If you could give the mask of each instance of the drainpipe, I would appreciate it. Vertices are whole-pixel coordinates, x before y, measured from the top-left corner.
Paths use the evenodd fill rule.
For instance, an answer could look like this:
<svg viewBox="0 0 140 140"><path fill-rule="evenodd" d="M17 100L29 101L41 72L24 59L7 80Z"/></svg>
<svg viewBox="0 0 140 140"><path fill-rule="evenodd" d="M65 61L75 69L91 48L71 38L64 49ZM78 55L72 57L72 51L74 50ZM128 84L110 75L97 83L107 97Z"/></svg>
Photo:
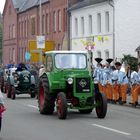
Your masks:
<svg viewBox="0 0 140 140"><path fill-rule="evenodd" d="M113 8L113 60L115 61L116 58L115 53L115 11L114 0L108 0L108 4Z"/></svg>
<svg viewBox="0 0 140 140"><path fill-rule="evenodd" d="M68 0L67 1L67 30L68 44L68 50L71 50L71 39L70 32L71 34L70 30L71 22L70 24L71 12L69 10L70 1Z"/></svg>

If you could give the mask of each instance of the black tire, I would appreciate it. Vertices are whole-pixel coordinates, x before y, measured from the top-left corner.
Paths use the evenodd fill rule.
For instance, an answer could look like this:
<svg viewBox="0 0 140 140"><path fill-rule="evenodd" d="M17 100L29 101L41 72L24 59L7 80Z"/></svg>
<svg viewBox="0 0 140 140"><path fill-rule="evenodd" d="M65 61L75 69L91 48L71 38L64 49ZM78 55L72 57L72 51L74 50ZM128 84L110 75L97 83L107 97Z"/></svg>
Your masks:
<svg viewBox="0 0 140 140"><path fill-rule="evenodd" d="M11 90L12 90L10 85L8 85L7 88L8 88L7 91L7 98L11 98Z"/></svg>
<svg viewBox="0 0 140 140"><path fill-rule="evenodd" d="M12 86L11 89L11 99L14 100L15 100L16 96L16 91L14 86Z"/></svg>
<svg viewBox="0 0 140 140"><path fill-rule="evenodd" d="M66 119L67 115L67 101L66 96L63 92L59 92L61 93L58 93L56 103L57 108L57 112L59 119Z"/></svg>
<svg viewBox="0 0 140 140"><path fill-rule="evenodd" d="M79 112L82 114L90 114L91 113L93 109L80 110L79 108Z"/></svg>
<svg viewBox="0 0 140 140"><path fill-rule="evenodd" d="M4 87L4 93L7 93L7 86L8 88L7 84L5 85L4 85L3 89Z"/></svg>
<svg viewBox="0 0 140 140"><path fill-rule="evenodd" d="M35 92L31 92L30 96L32 97L30 98L35 98L36 95Z"/></svg>
<svg viewBox="0 0 140 140"><path fill-rule="evenodd" d="M53 114L54 110L54 105L55 107L54 101L55 103L55 97L49 93L49 85L47 77L42 77L40 80L39 89L38 98L38 102L40 114Z"/></svg>
<svg viewBox="0 0 140 140"><path fill-rule="evenodd" d="M30 92L30 94L31 98L35 98L36 94L36 89L35 85L31 85Z"/></svg>
<svg viewBox="0 0 140 140"><path fill-rule="evenodd" d="M105 118L107 111L107 100L105 94L99 92L95 95L96 107L96 113L98 118Z"/></svg>

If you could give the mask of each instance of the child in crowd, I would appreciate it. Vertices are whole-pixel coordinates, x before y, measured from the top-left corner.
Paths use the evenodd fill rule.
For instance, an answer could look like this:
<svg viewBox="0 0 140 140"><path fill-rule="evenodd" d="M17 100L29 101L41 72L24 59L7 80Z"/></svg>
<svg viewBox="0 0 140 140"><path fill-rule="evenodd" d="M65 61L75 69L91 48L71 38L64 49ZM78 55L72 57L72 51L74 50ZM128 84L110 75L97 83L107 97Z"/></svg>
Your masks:
<svg viewBox="0 0 140 140"><path fill-rule="evenodd" d="M6 110L4 106L3 96L1 90L0 93L0 130L1 132L2 119L2 113Z"/></svg>

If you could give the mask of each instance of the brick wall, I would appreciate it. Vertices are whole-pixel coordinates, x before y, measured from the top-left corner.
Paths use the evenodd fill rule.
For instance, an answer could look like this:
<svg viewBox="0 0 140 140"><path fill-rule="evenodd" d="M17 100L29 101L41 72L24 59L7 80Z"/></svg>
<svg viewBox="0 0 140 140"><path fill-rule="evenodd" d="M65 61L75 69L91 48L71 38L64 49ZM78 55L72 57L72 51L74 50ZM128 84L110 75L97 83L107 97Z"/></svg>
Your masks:
<svg viewBox="0 0 140 140"><path fill-rule="evenodd" d="M3 29L3 42L4 40L3 44L4 48L3 46L3 63L6 64L10 62L11 61L16 62L17 60L16 54L17 54L17 28L16 29L17 25L17 15L12 3L12 0L8 0L7 2L6 0L6 5L3 15L4 13L3 24L4 28ZM15 29L15 35L13 35L13 25Z"/></svg>
<svg viewBox="0 0 140 140"><path fill-rule="evenodd" d="M16 62L17 63L22 61L25 62L25 60L24 55L27 50L28 46L28 41L31 40L36 40L36 36L41 34L40 33L40 27L39 6L33 7L26 11L17 14L13 6L12 1L13 0L9 0L6 4L4 15L4 47L3 51L4 51L3 59L3 63L6 64L10 62L11 60ZM54 41L56 50L61 49L62 49L62 45L68 29L68 17L67 12L68 2L74 4L74 3L79 0L52 0L48 3L44 3L42 6L42 18L44 15L45 20L44 25L42 24L43 28L44 27L42 32L45 36L47 40ZM16 29L16 38L9 38L10 31L9 30L9 26L11 25L15 25ZM35 32L33 35L32 32L32 18L35 18ZM54 32L54 18L56 22L56 29ZM14 50L15 57L11 55L13 51ZM11 5L11 11L9 15L9 8ZM54 17L54 13L56 14L55 19ZM49 19L48 21L47 23L47 19ZM61 26L58 25L61 24Z"/></svg>

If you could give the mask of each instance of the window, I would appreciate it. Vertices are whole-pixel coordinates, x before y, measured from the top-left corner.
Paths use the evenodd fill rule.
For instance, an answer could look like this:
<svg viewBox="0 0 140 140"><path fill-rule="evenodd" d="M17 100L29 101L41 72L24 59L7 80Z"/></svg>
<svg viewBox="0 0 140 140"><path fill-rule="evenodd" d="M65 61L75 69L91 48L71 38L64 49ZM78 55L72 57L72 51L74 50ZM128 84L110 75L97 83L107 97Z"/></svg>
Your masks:
<svg viewBox="0 0 140 140"><path fill-rule="evenodd" d="M67 19L66 21L67 17L67 13L66 15L67 12L65 7L63 10L63 29L64 33L67 29L66 30L67 24Z"/></svg>
<svg viewBox="0 0 140 140"><path fill-rule="evenodd" d="M75 35L78 36L78 20L79 19L75 18Z"/></svg>
<svg viewBox="0 0 140 140"><path fill-rule="evenodd" d="M12 28L12 37L15 38L16 37L15 33L16 35L15 30L15 25L13 23Z"/></svg>
<svg viewBox="0 0 140 140"><path fill-rule="evenodd" d="M46 14L46 33L49 34L49 14Z"/></svg>
<svg viewBox="0 0 140 140"><path fill-rule="evenodd" d="M109 32L110 28L109 27L109 12L106 12L105 15L105 28L106 32Z"/></svg>
<svg viewBox="0 0 140 140"><path fill-rule="evenodd" d="M58 30L61 31L61 11L59 9L58 14Z"/></svg>
<svg viewBox="0 0 140 140"><path fill-rule="evenodd" d="M101 14L99 12L97 15L97 32L100 33L101 33Z"/></svg>
<svg viewBox="0 0 140 140"><path fill-rule="evenodd" d="M25 19L24 25L25 31L24 29L25 34L25 38L27 36L26 33L27 35L26 31L27 33L26 27L27 29L26 21Z"/></svg>
<svg viewBox="0 0 140 140"><path fill-rule="evenodd" d="M24 25L24 21L22 21L22 36L24 39L24 34L25 30Z"/></svg>
<svg viewBox="0 0 140 140"><path fill-rule="evenodd" d="M11 26L9 26L9 39L11 39Z"/></svg>
<svg viewBox="0 0 140 140"><path fill-rule="evenodd" d="M105 58L108 59L109 57L109 51L107 49L105 52Z"/></svg>
<svg viewBox="0 0 140 140"><path fill-rule="evenodd" d="M15 61L15 49L13 47L12 52L12 59L14 63Z"/></svg>
<svg viewBox="0 0 140 140"><path fill-rule="evenodd" d="M85 69L87 66L86 59L87 59L85 55L83 54L78 53L80 54L70 53L72 54L68 53L70 54L59 53L61 54L56 54L55 57L55 64L56 68L61 69Z"/></svg>
<svg viewBox="0 0 140 140"><path fill-rule="evenodd" d="M32 17L31 20L31 34L34 35L35 35L35 17Z"/></svg>
<svg viewBox="0 0 140 140"><path fill-rule="evenodd" d="M97 51L97 57L100 58L101 58L101 51Z"/></svg>
<svg viewBox="0 0 140 140"><path fill-rule="evenodd" d="M84 17L81 17L81 32L83 36L85 32L84 27Z"/></svg>
<svg viewBox="0 0 140 140"><path fill-rule="evenodd" d="M92 29L93 31L92 26L92 15L89 15L89 34L92 34Z"/></svg>
<svg viewBox="0 0 140 140"><path fill-rule="evenodd" d="M42 18L42 33L44 36L45 32L45 15L43 15Z"/></svg>
<svg viewBox="0 0 140 140"><path fill-rule="evenodd" d="M25 20L25 35L27 38L28 34L28 22L29 21Z"/></svg>
<svg viewBox="0 0 140 140"><path fill-rule="evenodd" d="M56 32L56 12L53 13L53 18L54 28L54 32Z"/></svg>
<svg viewBox="0 0 140 140"><path fill-rule="evenodd" d="M9 6L9 15L11 15L11 6Z"/></svg>

